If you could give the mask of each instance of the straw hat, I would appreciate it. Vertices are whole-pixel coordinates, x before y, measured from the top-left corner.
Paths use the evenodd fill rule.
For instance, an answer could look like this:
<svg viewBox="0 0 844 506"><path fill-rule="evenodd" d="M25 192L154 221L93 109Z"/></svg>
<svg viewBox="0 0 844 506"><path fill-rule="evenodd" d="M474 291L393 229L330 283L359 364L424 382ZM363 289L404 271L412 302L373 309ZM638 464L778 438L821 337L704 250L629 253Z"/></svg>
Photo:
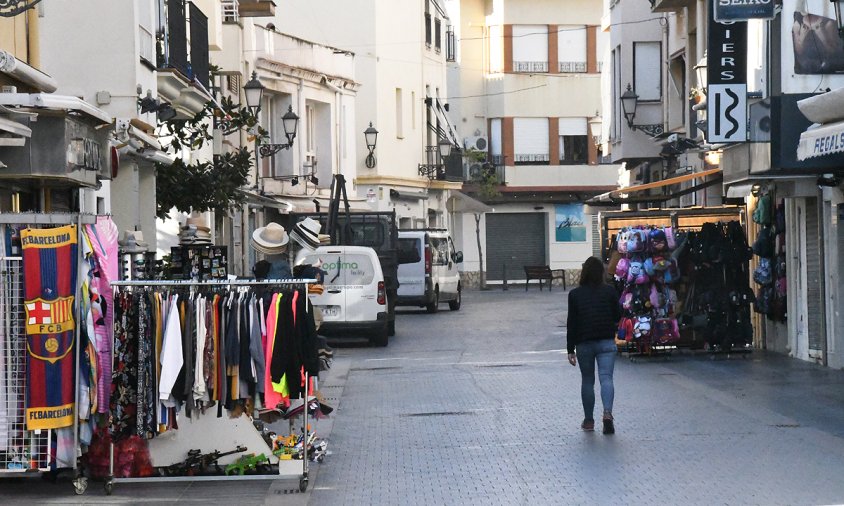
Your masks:
<svg viewBox="0 0 844 506"><path fill-rule="evenodd" d="M260 227L253 232L251 243L254 249L265 254L275 254L282 253L286 250L286 246L289 241L289 236L285 230L284 227L274 222L270 222L264 227Z"/></svg>
<svg viewBox="0 0 844 506"><path fill-rule="evenodd" d="M295 224L290 234L291 238L304 247L310 249L315 249L322 244L328 244L331 237L325 234L320 234L321 227L320 223L312 218L308 217Z"/></svg>
<svg viewBox="0 0 844 506"><path fill-rule="evenodd" d="M193 229L200 230L206 232L210 232L210 227L209 227L204 214L198 215L192 215L187 218L183 229Z"/></svg>

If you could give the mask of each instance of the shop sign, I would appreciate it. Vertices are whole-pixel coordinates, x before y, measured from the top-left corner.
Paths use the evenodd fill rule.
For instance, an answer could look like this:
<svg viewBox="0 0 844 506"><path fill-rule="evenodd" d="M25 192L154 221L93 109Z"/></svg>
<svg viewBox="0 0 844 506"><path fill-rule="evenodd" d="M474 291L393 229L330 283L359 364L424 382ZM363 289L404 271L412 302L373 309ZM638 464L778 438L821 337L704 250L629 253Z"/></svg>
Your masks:
<svg viewBox="0 0 844 506"><path fill-rule="evenodd" d="M100 143L92 139L86 138L75 138L70 141L68 152L68 164L73 165L79 168L96 171L100 171L102 167L102 160L103 156Z"/></svg>
<svg viewBox="0 0 844 506"><path fill-rule="evenodd" d="M720 23L711 18L709 24L707 103L707 132L706 139L708 143L734 143L747 141L747 22Z"/></svg>
<svg viewBox="0 0 844 506"><path fill-rule="evenodd" d="M715 0L714 5L714 19L721 22L728 21L745 21L749 19L772 19L775 17L774 0Z"/></svg>

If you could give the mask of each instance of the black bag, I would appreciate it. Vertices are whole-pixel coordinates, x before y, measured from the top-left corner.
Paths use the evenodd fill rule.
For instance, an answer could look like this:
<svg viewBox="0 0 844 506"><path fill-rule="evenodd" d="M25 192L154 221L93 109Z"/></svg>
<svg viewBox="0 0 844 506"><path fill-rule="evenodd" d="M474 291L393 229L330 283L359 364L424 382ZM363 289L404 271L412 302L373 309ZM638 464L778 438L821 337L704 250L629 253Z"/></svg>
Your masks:
<svg viewBox="0 0 844 506"><path fill-rule="evenodd" d="M774 235L771 227L767 226L761 229L757 238L752 247L754 253L761 257L772 257L774 254Z"/></svg>

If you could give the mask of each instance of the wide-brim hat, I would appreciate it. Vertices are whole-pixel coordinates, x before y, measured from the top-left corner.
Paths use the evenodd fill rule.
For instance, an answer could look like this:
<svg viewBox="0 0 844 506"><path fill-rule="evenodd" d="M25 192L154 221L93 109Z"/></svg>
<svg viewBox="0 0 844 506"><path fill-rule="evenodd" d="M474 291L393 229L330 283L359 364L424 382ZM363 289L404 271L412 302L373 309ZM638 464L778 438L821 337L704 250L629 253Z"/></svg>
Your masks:
<svg viewBox="0 0 844 506"><path fill-rule="evenodd" d="M274 222L271 222L264 227L260 227L253 232L251 243L254 249L265 254L276 254L284 252L289 241L289 236L285 230L284 227Z"/></svg>
<svg viewBox="0 0 844 506"><path fill-rule="evenodd" d="M315 249L321 244L320 235L321 224L312 218L308 217L295 224L291 232L291 237L303 246L311 249Z"/></svg>

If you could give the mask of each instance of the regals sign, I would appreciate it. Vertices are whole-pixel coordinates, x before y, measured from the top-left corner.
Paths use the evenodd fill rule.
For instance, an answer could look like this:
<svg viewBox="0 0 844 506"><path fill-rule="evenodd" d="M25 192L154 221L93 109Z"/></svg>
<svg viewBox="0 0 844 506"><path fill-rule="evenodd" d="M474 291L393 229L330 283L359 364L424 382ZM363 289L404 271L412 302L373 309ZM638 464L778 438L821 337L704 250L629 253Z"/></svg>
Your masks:
<svg viewBox="0 0 844 506"><path fill-rule="evenodd" d="M706 139L709 144L747 142L747 74L746 70L747 46L747 22L720 23L711 18L709 23L707 103L707 128Z"/></svg>
<svg viewBox="0 0 844 506"><path fill-rule="evenodd" d="M772 19L775 17L774 4L774 0L714 0L714 19L719 22L732 21L745 21L749 19Z"/></svg>

